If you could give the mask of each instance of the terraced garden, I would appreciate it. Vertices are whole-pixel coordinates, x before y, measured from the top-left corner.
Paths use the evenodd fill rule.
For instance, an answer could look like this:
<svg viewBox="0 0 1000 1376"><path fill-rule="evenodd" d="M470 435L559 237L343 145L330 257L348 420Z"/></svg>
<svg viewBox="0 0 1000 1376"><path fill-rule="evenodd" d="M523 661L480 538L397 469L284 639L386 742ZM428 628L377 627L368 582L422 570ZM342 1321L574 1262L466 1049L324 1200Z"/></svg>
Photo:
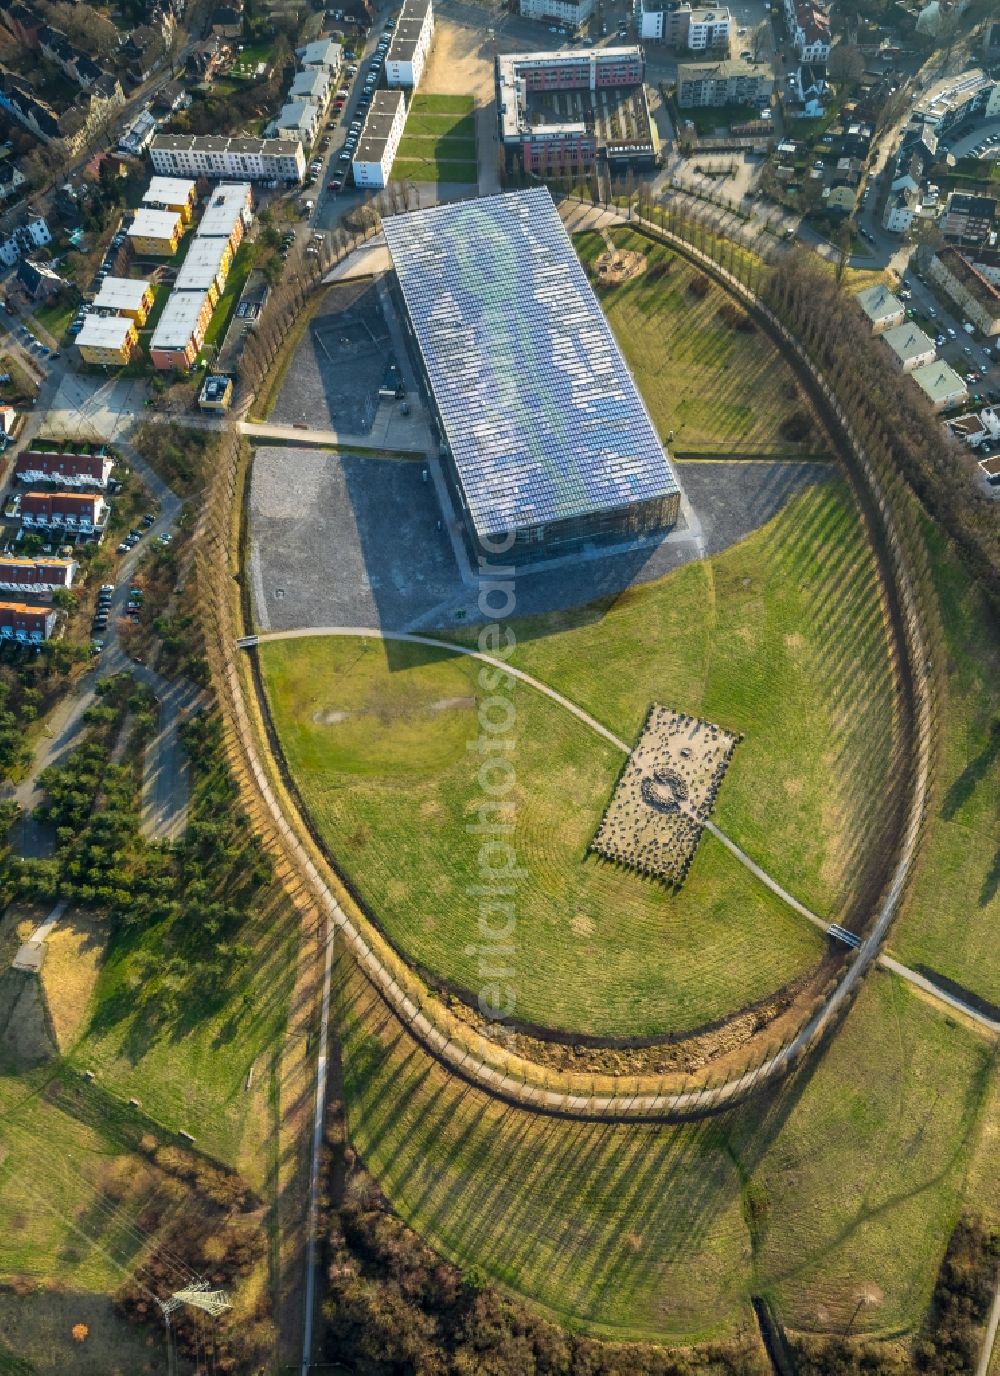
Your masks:
<svg viewBox="0 0 1000 1376"><path fill-rule="evenodd" d="M422 182L472 183L477 181L475 103L473 97L418 93L414 95L408 112L406 124L393 167L393 179Z"/></svg>

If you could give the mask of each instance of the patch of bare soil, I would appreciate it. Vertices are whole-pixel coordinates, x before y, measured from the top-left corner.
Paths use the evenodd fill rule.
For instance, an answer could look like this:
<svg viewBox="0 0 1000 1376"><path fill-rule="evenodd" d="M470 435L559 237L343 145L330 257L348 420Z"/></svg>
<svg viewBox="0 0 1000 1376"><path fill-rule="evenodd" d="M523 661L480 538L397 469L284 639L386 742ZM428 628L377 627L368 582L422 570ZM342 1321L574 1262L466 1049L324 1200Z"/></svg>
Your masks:
<svg viewBox="0 0 1000 1376"><path fill-rule="evenodd" d="M645 255L635 251L615 248L600 255L594 264L594 272L599 285L606 288L619 286L645 272L647 263Z"/></svg>

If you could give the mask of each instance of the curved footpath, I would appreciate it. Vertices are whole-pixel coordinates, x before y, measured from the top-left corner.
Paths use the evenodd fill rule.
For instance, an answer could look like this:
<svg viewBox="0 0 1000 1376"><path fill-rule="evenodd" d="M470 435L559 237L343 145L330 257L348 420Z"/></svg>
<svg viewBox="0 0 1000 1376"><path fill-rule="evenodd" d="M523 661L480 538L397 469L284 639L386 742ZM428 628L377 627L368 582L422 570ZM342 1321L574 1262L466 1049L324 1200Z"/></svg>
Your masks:
<svg viewBox="0 0 1000 1376"><path fill-rule="evenodd" d="M905 822L897 860L868 935L848 959L845 974L827 1000L790 1041L760 1065L719 1086L671 1093L631 1092L600 1094L548 1088L530 1081L545 1071L527 1059L509 1055L502 1066L489 1062L466 1041L451 1039L416 1002L424 991L395 951L389 958L400 965L398 978L374 946L364 918L354 919L341 906L302 839L308 831L297 832L270 782L233 659L227 664L227 684L246 758L259 794L288 853L306 879L328 921L336 927L371 982L418 1041L446 1067L487 1092L526 1109L567 1116L611 1120L659 1120L695 1117L738 1102L795 1068L845 1011L871 966L879 959L880 950L902 899L921 833L930 774L930 697L926 650L915 594L885 497L860 445L830 388L796 339L747 287L704 253L653 224L650 231L705 268L721 284L753 308L807 374L814 389L840 425L883 529L914 690L915 758ZM917 975L911 981L993 1030L997 1026ZM566 699L558 699L577 717L587 721L621 749L626 746ZM238 644L251 647L259 637L247 635ZM457 647L444 640L437 643L454 652ZM905 968L885 962L899 973ZM417 643L436 644L413 636ZM548 1071L548 1080L562 1078Z"/></svg>

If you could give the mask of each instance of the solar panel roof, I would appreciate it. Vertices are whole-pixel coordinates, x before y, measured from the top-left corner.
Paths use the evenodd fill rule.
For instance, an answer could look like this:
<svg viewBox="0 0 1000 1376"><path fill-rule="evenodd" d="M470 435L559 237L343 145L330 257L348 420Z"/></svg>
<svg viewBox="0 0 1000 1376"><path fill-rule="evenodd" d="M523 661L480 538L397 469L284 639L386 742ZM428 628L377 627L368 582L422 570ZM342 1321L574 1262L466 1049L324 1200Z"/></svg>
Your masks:
<svg viewBox="0 0 1000 1376"><path fill-rule="evenodd" d="M547 190L537 188L388 217L382 225L476 533L488 536L615 509L679 492L676 477Z"/></svg>

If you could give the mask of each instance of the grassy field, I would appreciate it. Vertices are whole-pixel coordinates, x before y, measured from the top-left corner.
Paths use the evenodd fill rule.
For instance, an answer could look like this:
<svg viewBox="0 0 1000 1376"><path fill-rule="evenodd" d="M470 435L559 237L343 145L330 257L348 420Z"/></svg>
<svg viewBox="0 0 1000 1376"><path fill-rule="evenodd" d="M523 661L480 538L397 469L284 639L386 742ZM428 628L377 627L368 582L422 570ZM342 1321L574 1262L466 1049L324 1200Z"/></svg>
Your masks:
<svg viewBox="0 0 1000 1376"><path fill-rule="evenodd" d="M661 700L746 734L723 786L716 816L730 834L806 903L831 916L839 913L870 847L878 842L878 799L888 777L892 708L879 599L862 531L844 487L832 481L802 494L769 526L722 556L577 612L516 624L516 662L578 703L627 741L635 738L650 701ZM516 688L517 856L526 873L518 886L517 1016L546 1025L616 1035L694 1027L774 988L809 964L820 950L812 932L774 901L720 845L704 841L679 895L587 856L586 850L621 763L619 753L554 704L521 685ZM464 890L476 882L478 842L464 831L480 788L465 744L476 737L476 671L470 663L419 651L321 639L272 643L260 648L271 704L289 764L317 826L387 932L411 959L466 989L476 989L478 904Z"/></svg>
<svg viewBox="0 0 1000 1376"><path fill-rule="evenodd" d="M770 1293L788 1322L842 1333L863 1285L874 1301L855 1316L854 1329L883 1332L917 1325L961 1197L964 1168L976 1141L989 1057L979 1038L951 1024L888 975L875 975L824 1058L770 1100L700 1124L635 1126L579 1124L519 1113L444 1075L409 1039L356 973L344 969L339 985L338 1014L344 1049L345 1091L352 1140L399 1212L441 1251L543 1306L558 1318L615 1336L689 1342L730 1332L752 1293Z"/></svg>
<svg viewBox="0 0 1000 1376"><path fill-rule="evenodd" d="M709 284L705 296L697 297L690 288L701 275L681 257L624 227L611 235L617 247L634 249L647 257L647 272L623 285L599 291L602 305L662 438L673 432L673 446L681 451L734 453L786 452L792 445L781 429L801 407L794 379L772 344L758 331L747 333L734 329L719 313L729 300L720 287ZM602 235L591 231L575 236L574 243L584 264L589 266L607 247ZM818 439L814 433L803 446L814 451Z"/></svg>
<svg viewBox="0 0 1000 1376"><path fill-rule="evenodd" d="M267 1163L262 1144L269 1117L270 1072L284 1026L293 979L298 936L295 922L284 910L284 901L275 898L272 906L257 911L243 939L256 947L257 959L247 979L247 967L240 966L240 981L227 990L207 989L185 1007L183 1018L168 1028L156 1028L132 994L140 983L146 991L164 932L140 931L115 942L98 976L89 1018L68 1057L72 1066L96 1071L102 1085L121 1098L140 1097L146 1114L170 1128L194 1133L201 1150L240 1169L254 1187L261 1188ZM253 1066L253 1083L248 1091L246 1079Z"/></svg>
<svg viewBox="0 0 1000 1376"><path fill-rule="evenodd" d="M661 700L744 733L720 793L714 817L753 857L812 909L831 916L839 911L871 846L877 844L879 798L890 772L893 696L875 571L861 524L844 484L828 481L801 494L769 525L723 555L590 607L514 624L519 645L511 661L563 692L626 740L635 738L650 700Z"/></svg>
<svg viewBox="0 0 1000 1376"><path fill-rule="evenodd" d="M769 993L816 962L822 940L745 871L716 841L706 840L680 896L586 854L623 759L619 752L538 692L526 687L514 694L518 719L516 827L512 842L522 874L515 881L516 930L512 982L518 1019L597 1034L629 1035L700 1026ZM468 745L477 735L475 662L413 647L393 648L390 663L381 644L319 639L266 644L262 659L272 706L291 768L316 825L386 931L412 961L465 990L479 991L479 839L465 833L483 796Z"/></svg>
<svg viewBox="0 0 1000 1376"><path fill-rule="evenodd" d="M232 315L253 266L252 245L248 242L241 245L236 254L229 273L224 291L217 304L205 333L204 347L221 346Z"/></svg>
<svg viewBox="0 0 1000 1376"><path fill-rule="evenodd" d="M891 944L902 959L914 965L929 967L1000 1007L1000 960L996 951L1000 907L1000 700L997 689L1000 666L1000 639L993 616L968 575L934 530L927 529L931 565L940 603L940 615L948 649L945 673L945 700L939 705L938 787L915 887L903 917L894 931Z"/></svg>
<svg viewBox="0 0 1000 1376"><path fill-rule="evenodd" d="M417 93L413 98L408 113L406 125L393 168L393 177L398 180L456 182L473 182L477 180L476 143L473 97L430 95Z"/></svg>

